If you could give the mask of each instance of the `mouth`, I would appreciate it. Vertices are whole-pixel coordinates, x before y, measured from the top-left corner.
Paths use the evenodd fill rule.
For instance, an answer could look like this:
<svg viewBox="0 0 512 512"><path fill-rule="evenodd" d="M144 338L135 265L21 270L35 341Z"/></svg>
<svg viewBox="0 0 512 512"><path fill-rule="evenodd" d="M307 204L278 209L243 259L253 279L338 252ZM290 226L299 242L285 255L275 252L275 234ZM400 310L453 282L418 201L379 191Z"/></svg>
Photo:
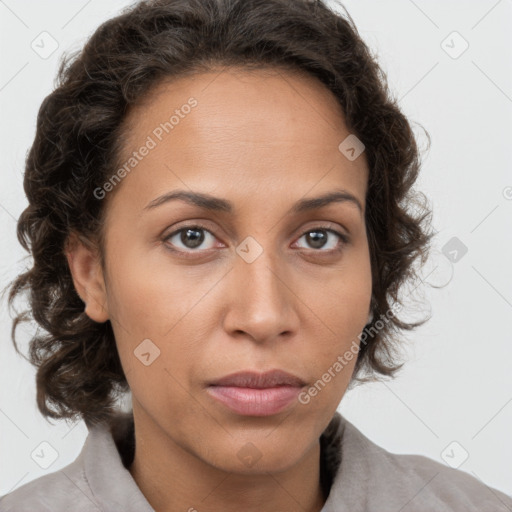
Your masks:
<svg viewBox="0 0 512 512"><path fill-rule="evenodd" d="M306 384L302 379L290 373L280 370L274 370L262 373L250 371L244 371L231 374L211 382L207 388L208 394L223 406L240 415L253 416L268 416L277 414L288 408L297 398L301 390Z"/></svg>

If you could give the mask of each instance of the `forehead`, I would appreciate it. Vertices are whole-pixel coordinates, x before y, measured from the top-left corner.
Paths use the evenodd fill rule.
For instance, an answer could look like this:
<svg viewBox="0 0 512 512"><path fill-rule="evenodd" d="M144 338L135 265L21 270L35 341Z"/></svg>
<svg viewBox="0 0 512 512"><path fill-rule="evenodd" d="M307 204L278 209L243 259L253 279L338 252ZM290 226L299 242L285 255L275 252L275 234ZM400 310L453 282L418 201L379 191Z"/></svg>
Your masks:
<svg viewBox="0 0 512 512"><path fill-rule="evenodd" d="M126 121L129 135L136 136L153 129L156 122L165 122L193 97L198 105L192 109L191 115L180 116L179 124L186 125L189 131L175 124L172 130L175 138L192 130L197 144L228 137L239 143L262 142L276 145L281 141L286 140L314 145L328 145L332 140L324 140L328 133L337 141L340 132L347 131L342 110L332 92L317 79L304 73L276 68L249 69L241 68L220 68L209 72L198 73L163 81L151 89L130 113ZM245 138L235 136L242 133ZM246 138L250 133L251 139Z"/></svg>
<svg viewBox="0 0 512 512"><path fill-rule="evenodd" d="M131 110L125 122L122 162L150 140L152 148L137 163L136 167L124 181L129 181L139 195L153 196L174 187L200 188L204 192L213 192L221 185L223 191L230 188L264 191L271 187L287 191L292 187L304 196L309 188L321 183L323 190L330 185L347 187L364 202L367 174L365 154L350 162L337 148L350 133L346 127L342 110L332 92L319 81L310 75L275 69L248 70L241 68L221 68L214 71L195 74L161 82L149 92L139 104Z"/></svg>

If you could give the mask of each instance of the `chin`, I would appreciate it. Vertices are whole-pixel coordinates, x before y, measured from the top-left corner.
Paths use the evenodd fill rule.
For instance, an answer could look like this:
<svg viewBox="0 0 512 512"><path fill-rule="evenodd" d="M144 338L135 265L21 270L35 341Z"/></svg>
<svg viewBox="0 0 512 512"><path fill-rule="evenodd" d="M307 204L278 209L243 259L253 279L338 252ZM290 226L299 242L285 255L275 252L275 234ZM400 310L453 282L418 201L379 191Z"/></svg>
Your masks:
<svg viewBox="0 0 512 512"><path fill-rule="evenodd" d="M253 436L246 433L240 436L228 437L225 443L211 447L208 451L208 457L203 460L209 464L226 472L250 475L277 473L287 470L292 467L300 460L307 448L305 443L303 447L299 440L283 431L282 436L269 437L268 432Z"/></svg>

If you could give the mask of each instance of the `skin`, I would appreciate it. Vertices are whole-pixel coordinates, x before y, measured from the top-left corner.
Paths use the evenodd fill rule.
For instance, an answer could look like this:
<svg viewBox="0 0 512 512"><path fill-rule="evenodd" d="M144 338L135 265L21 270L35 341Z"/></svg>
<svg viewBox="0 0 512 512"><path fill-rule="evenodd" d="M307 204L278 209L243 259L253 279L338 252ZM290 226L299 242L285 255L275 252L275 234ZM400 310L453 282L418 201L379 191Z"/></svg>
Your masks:
<svg viewBox="0 0 512 512"><path fill-rule="evenodd" d="M313 77L288 71L224 68L160 83L126 118L124 147L126 159L176 109L193 97L199 102L107 196L106 239L106 269L103 273L96 250L80 242L69 245L68 260L77 291L85 302L87 315L97 322L111 320L121 361L132 392L136 442L135 459L129 470L151 505L158 511L297 511L320 511L325 501L319 482L320 436L338 407L354 371L355 357L307 404L296 402L279 414L263 417L237 415L206 393L208 382L239 370L283 369L302 378L310 388L350 347L367 322L372 290L370 259L364 216L368 169L364 153L351 162L337 148L349 133L340 107L331 92ZM145 206L160 195L177 189L205 193L233 202L233 213L209 211L176 199L146 211ZM301 213L287 213L298 200L319 196L343 188L359 201L363 210L346 200ZM173 231L202 222L205 239L198 248L178 234L165 240ZM250 235L264 251L250 264L235 249ZM148 338L161 352L147 367L133 352ZM255 446L260 459L249 468L237 455L249 443ZM314 245L310 234L321 228L335 230L349 237L347 244L334 233L325 232L325 245Z"/></svg>

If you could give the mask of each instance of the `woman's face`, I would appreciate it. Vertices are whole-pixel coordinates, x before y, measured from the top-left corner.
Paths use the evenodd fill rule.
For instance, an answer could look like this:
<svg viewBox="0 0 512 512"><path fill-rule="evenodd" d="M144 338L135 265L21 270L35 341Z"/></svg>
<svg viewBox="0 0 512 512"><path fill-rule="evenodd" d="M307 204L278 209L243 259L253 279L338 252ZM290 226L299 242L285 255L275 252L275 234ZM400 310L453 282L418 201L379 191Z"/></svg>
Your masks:
<svg viewBox="0 0 512 512"><path fill-rule="evenodd" d="M106 223L106 279L103 286L89 286L88 314L97 321L111 320L121 361L131 389L138 432L173 443L209 465L231 472L279 471L290 467L318 444L318 438L333 415L349 383L356 359L358 338L368 319L372 287L369 251L364 216L368 169L364 153L351 160L338 147L349 134L335 97L316 79L283 72L224 70L162 83L127 119L121 183L105 187L108 203ZM296 376L304 383L303 388L241 394L231 386L216 391L211 384L223 377L244 370L259 373L279 368ZM337 200L315 203L310 200L337 192ZM161 199L180 190L180 198ZM266 402L263 395L278 398Z"/></svg>

